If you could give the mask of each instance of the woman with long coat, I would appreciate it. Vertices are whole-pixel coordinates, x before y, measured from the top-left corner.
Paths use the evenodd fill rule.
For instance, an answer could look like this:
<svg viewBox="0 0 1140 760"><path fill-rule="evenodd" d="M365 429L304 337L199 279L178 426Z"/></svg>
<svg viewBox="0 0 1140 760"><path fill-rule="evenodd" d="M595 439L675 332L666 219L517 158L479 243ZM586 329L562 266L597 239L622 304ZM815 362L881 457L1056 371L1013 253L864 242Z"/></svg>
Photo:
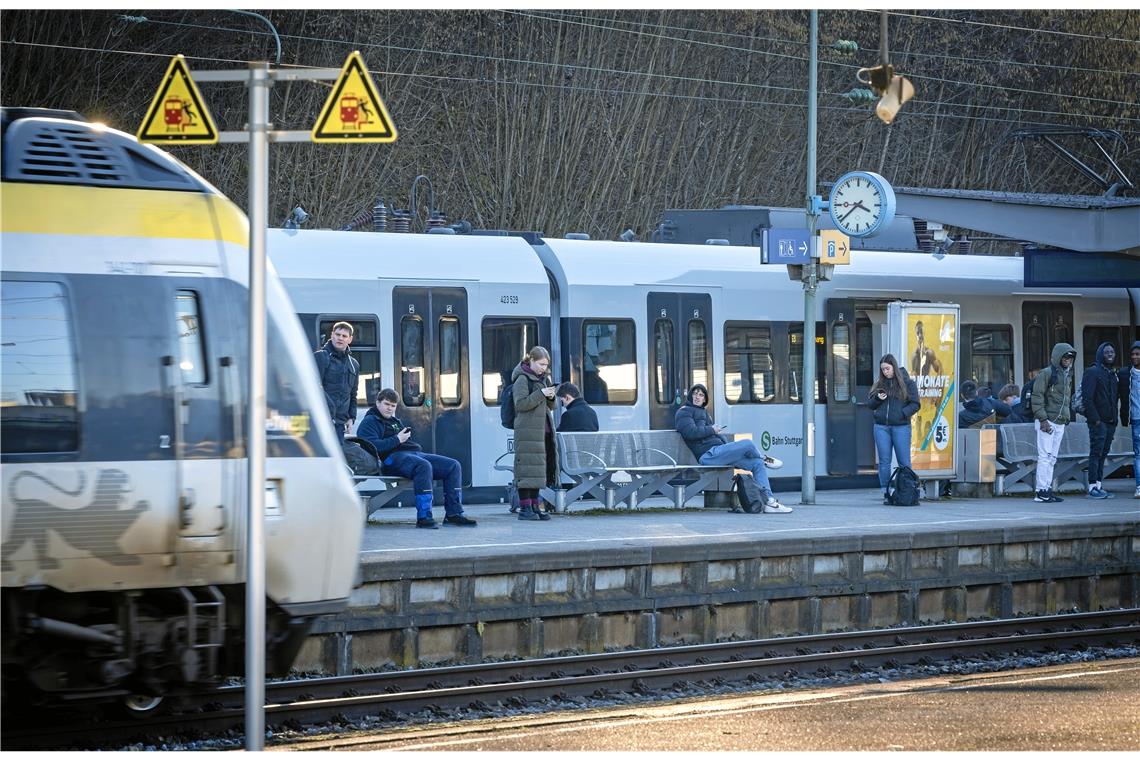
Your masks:
<svg viewBox="0 0 1140 760"><path fill-rule="evenodd" d="M519 520L550 520L549 516L541 509L540 489L550 484L558 485L558 462L553 415L555 404L555 387L549 375L550 354L544 347L534 346L512 372L512 392L515 409L514 426L514 473L519 494L520 507L518 515Z"/></svg>

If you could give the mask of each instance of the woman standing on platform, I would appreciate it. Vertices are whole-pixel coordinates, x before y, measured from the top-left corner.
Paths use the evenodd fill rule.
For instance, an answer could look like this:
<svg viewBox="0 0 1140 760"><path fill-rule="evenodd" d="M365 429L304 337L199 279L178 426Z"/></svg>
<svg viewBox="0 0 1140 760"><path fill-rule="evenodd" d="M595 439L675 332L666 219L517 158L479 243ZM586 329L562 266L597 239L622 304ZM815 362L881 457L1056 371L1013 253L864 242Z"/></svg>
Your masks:
<svg viewBox="0 0 1140 760"><path fill-rule="evenodd" d="M877 453L879 483L884 492L884 500L887 496L887 485L890 479L892 449L899 466L910 467L911 418L920 408L917 385L898 365L894 355L886 354L880 360L880 373L869 393L868 404L874 415L874 439Z"/></svg>
<svg viewBox="0 0 1140 760"><path fill-rule="evenodd" d="M519 494L520 507L518 515L519 520L550 520L549 516L541 508L539 489L551 484L557 485L557 455L554 431L553 410L555 406L555 388L548 373L551 355L544 347L534 346L512 372L512 395L515 409L514 426L514 473Z"/></svg>

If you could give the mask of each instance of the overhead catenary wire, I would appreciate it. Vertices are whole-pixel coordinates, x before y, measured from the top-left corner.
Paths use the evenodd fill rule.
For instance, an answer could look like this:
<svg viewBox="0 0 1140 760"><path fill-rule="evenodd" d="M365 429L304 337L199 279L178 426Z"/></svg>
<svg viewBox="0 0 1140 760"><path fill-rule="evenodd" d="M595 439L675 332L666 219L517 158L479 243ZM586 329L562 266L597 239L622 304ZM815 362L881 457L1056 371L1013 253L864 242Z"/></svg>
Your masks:
<svg viewBox="0 0 1140 760"><path fill-rule="evenodd" d="M1101 41L1119 42L1131 44L1140 44L1140 39L1131 39L1114 37L1107 35L1099 35L1034 28L961 19L946 18L893 11L886 11L889 15L956 24L1001 28L1008 30L1057 35ZM878 13L881 11L868 9L851 9L861 12Z"/></svg>

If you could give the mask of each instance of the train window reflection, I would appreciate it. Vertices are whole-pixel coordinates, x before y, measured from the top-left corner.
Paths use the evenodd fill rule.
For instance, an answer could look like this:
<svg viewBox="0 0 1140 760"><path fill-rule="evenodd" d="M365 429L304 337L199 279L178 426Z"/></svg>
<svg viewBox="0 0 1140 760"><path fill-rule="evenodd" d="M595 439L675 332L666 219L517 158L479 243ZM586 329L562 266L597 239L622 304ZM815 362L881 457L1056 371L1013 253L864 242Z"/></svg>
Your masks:
<svg viewBox="0 0 1140 760"><path fill-rule="evenodd" d="M461 374L460 324L456 317L441 317L439 325L439 337L440 399L443 404L451 406L460 404L462 400L459 381Z"/></svg>
<svg viewBox="0 0 1140 760"><path fill-rule="evenodd" d="M204 337L202 335L200 311L197 292L188 290L178 290L175 295L175 326L179 348L179 365L183 383L199 385L207 383Z"/></svg>
<svg viewBox="0 0 1140 760"><path fill-rule="evenodd" d="M988 386L995 395L1004 384L1015 383L1012 342L1012 327L1008 325L963 325L964 331L970 338L967 344L970 353L966 364L970 376L977 384L979 388Z"/></svg>
<svg viewBox="0 0 1140 760"><path fill-rule="evenodd" d="M637 378L635 352L635 329L633 320L589 320L583 322L583 396L589 404L635 404L637 393Z"/></svg>
<svg viewBox="0 0 1140 760"><path fill-rule="evenodd" d="M402 398L404 405L408 407L416 407L424 405L425 396L424 334L423 323L418 317L404 316L401 321L401 376Z"/></svg>
<svg viewBox="0 0 1140 760"><path fill-rule="evenodd" d="M833 377L833 398L837 401L849 401L851 397L850 354L850 327L846 324L835 324L832 329L831 343L832 347Z"/></svg>
<svg viewBox="0 0 1140 760"><path fill-rule="evenodd" d="M653 368L655 384L654 392L656 404L671 405L674 399L673 379L674 375L673 322L667 319L657 319L654 326L654 347Z"/></svg>
<svg viewBox="0 0 1140 760"><path fill-rule="evenodd" d="M9 453L67 452L78 449L77 374L73 335L66 294L61 284L48 282L5 281L0 284L0 378L0 452Z"/></svg>
<svg viewBox="0 0 1140 760"><path fill-rule="evenodd" d="M482 396L486 406L498 406L501 389L504 383L509 383L512 371L531 348L538 344L538 322L534 319L487 318L482 321Z"/></svg>
<svg viewBox="0 0 1140 760"><path fill-rule="evenodd" d="M771 341L771 327L754 323L730 323L725 324L725 386L727 400L731 403L764 403L775 400L775 375Z"/></svg>
<svg viewBox="0 0 1140 760"><path fill-rule="evenodd" d="M690 371L689 388L696 384L700 384L709 387L708 376L708 365L707 344L705 322L698 320L690 320L688 324L689 365Z"/></svg>

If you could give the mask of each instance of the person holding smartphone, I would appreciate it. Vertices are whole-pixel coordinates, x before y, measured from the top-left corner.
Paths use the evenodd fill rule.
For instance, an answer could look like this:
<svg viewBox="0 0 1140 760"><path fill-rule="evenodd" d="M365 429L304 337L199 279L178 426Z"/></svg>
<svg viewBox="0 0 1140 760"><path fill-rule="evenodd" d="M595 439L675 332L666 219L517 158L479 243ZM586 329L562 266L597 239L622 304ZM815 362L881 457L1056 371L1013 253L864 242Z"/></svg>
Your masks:
<svg viewBox="0 0 1140 760"><path fill-rule="evenodd" d="M384 388L377 393L375 404L367 413L357 428L357 435L374 446L381 462L383 474L412 479L415 495L417 516L416 527L430 529L440 527L432 517L433 480L442 480L444 485L445 513L443 524L468 527L477 525L476 521L464 515L462 507L462 471L460 463L453 458L424 452L420 445L411 440L413 430L394 415L400 398L394 389Z"/></svg>
<svg viewBox="0 0 1140 760"><path fill-rule="evenodd" d="M551 517L542 507L541 488L559 484L558 453L553 416L556 388L549 375L550 357L548 350L541 346L533 346L513 370L511 376L513 401L515 410L514 427L514 473L520 501L519 520L546 521Z"/></svg>
<svg viewBox="0 0 1140 760"><path fill-rule="evenodd" d="M873 435L878 459L878 477L886 504L888 496L887 489L891 474L892 451L899 466L910 467L911 419L921 406L917 385L899 366L893 354L884 354L880 360L880 372L869 393L868 404L874 415Z"/></svg>

